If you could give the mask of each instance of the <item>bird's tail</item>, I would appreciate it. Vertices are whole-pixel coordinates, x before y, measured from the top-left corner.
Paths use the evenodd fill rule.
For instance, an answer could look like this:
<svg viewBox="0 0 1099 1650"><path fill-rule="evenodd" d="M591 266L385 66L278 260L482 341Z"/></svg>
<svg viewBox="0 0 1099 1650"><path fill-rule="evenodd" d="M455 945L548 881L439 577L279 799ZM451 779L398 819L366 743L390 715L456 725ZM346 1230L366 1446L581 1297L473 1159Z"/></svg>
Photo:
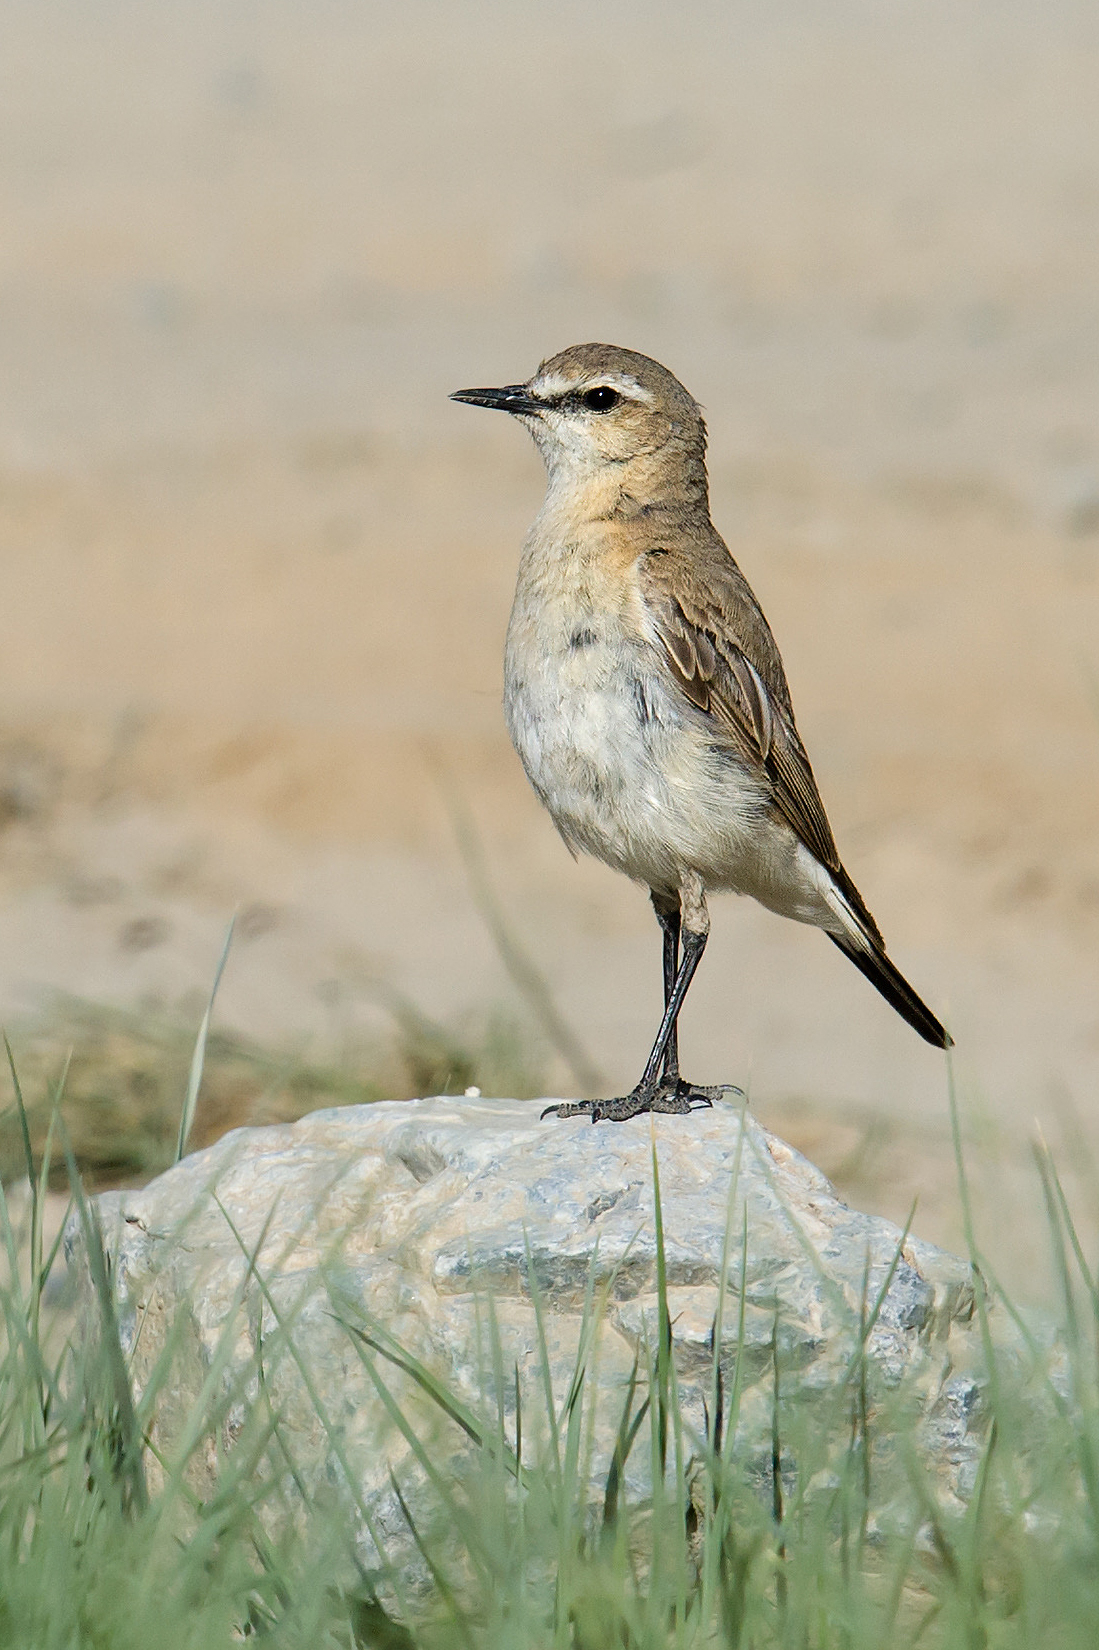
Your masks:
<svg viewBox="0 0 1099 1650"><path fill-rule="evenodd" d="M953 1039L916 993L881 949L868 943L862 936L838 935L829 931L828 936L875 987L889 1003L924 1039L937 1048L944 1049L952 1047Z"/></svg>

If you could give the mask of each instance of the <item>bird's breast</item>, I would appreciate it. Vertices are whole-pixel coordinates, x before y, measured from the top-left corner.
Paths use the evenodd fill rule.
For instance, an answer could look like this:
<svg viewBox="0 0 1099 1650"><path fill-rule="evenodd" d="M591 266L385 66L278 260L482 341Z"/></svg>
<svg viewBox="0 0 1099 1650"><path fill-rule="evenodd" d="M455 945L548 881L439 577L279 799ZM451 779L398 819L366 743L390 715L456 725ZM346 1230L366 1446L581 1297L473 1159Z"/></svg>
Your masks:
<svg viewBox="0 0 1099 1650"><path fill-rule="evenodd" d="M647 637L638 601L631 602L629 587L608 588L590 575L562 579L558 566L555 578L521 577L509 626L505 659L505 710L510 734L531 783L567 841L652 886L676 888L680 873L716 848L727 859L735 838L747 832L759 801L750 775L717 749L702 716L678 692L658 648Z"/></svg>
<svg viewBox="0 0 1099 1650"><path fill-rule="evenodd" d="M647 712L651 708L644 660L616 614L589 601L559 599L540 603L536 610L517 600L509 629L505 661L505 701L509 730L531 780L555 814L575 803L579 794L617 792L636 779L636 769L647 745Z"/></svg>

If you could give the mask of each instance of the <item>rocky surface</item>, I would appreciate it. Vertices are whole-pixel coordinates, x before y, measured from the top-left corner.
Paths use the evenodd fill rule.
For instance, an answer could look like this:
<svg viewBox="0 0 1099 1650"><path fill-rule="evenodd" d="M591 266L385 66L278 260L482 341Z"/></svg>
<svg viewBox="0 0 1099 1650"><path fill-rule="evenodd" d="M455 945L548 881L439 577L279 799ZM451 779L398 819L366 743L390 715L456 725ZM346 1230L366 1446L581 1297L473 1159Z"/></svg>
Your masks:
<svg viewBox="0 0 1099 1650"><path fill-rule="evenodd" d="M865 1337L867 1390L872 1414L903 1392L917 1411L914 1437L939 1497L956 1505L971 1485L983 1433L980 1344L969 1265L839 1202L822 1174L730 1102L694 1115L592 1127L585 1119L540 1121L541 1102L438 1098L319 1112L294 1125L236 1131L140 1190L106 1194L97 1200L118 1293L123 1338L139 1392L172 1339L172 1376L162 1383L154 1430L158 1450L170 1458L201 1386L216 1368L215 1389L229 1396L220 1431L191 1461L196 1490L210 1493L220 1450L234 1441L256 1396L261 1348L268 1364L262 1376L294 1458L299 1494L354 1478L364 1550L408 1539L390 1471L414 1499L424 1480L408 1442L389 1421L362 1342L346 1325L391 1334L478 1415L494 1412L490 1318L499 1326L504 1408L513 1423L515 1379L523 1390L525 1454L537 1452L542 1371L535 1296L541 1299L554 1401L562 1405L575 1369L588 1289L605 1298L590 1476L601 1486L635 1357L648 1369L657 1325L657 1255L652 1158L658 1156L669 1308L683 1413L690 1429L703 1434L713 1378L713 1333L722 1270L727 1280L719 1344L727 1393L740 1360L736 1457L767 1491L777 1363L785 1442L784 1471L796 1471L800 1438L850 1437L852 1360ZM390 1358L374 1364L419 1429L431 1431L433 1460L455 1464L469 1444ZM646 1494L649 1453L629 1462L624 1493Z"/></svg>

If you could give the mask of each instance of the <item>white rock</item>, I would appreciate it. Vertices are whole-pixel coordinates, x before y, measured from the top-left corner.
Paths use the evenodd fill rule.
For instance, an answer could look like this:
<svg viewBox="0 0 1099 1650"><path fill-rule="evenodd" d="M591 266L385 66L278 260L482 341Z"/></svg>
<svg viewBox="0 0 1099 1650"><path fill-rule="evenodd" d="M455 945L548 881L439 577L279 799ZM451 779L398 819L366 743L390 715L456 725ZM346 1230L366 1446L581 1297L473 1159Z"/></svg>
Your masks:
<svg viewBox="0 0 1099 1650"><path fill-rule="evenodd" d="M342 1483L341 1455L356 1480L363 1554L373 1557L366 1526L405 1553L409 1534L392 1489L390 1467L411 1498L424 1500L423 1474L391 1423L347 1323L382 1325L480 1415L493 1411L488 1298L498 1326L509 1429L514 1423L514 1370L523 1388L525 1457L535 1452L541 1353L530 1277L544 1298L550 1380L559 1407L573 1375L588 1281L610 1288L597 1365L601 1402L590 1475L601 1486L638 1347L643 1369L656 1340L657 1302L652 1150L658 1155L670 1313L683 1414L701 1435L712 1382L712 1336L723 1257L728 1281L721 1341L727 1392L740 1345L741 1410L736 1435L737 1455L769 1494L775 1356L794 1465L800 1417L843 1429L846 1375L859 1342L860 1322L893 1272L867 1343L868 1384L875 1409L902 1383L911 1383L925 1461L941 1494L952 1501L971 1484L983 1428L979 1346L969 1264L899 1232L891 1223L847 1209L814 1167L729 1102L687 1117L638 1118L622 1125L539 1118L544 1104L462 1096L321 1111L292 1125L238 1130L140 1190L107 1194L96 1200L117 1286L123 1340L139 1392L173 1336L174 1369L158 1403L154 1437L169 1457L220 1345L220 1390L241 1387L221 1434L192 1465L195 1488L207 1495L217 1474L217 1446L231 1444L257 1391L256 1349L267 1339L269 1392L306 1491ZM418 1427L432 1431L434 1458L457 1461L470 1446L403 1371L381 1358L376 1368ZM650 1455L642 1448L628 1466L623 1494L644 1496ZM295 1359L269 1350L278 1340L277 1313L294 1324ZM247 1249L269 1293L248 1272Z"/></svg>

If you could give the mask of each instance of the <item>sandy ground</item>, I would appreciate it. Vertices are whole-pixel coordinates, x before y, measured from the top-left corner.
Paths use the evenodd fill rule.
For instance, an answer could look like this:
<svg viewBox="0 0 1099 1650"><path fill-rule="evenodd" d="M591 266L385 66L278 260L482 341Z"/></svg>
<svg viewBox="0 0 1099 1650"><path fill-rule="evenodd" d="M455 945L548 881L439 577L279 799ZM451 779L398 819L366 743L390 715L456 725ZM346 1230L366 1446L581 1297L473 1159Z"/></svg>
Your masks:
<svg viewBox="0 0 1099 1650"><path fill-rule="evenodd" d="M15 1021L57 988L105 1001L175 1000L206 988L231 910L244 912L220 1007L226 1021L265 1038L333 1038L376 1012L370 981L385 976L440 1016L516 1000L469 885L447 810L440 766L474 817L503 908L611 1088L634 1081L658 1011L658 937L643 895L596 864L574 865L526 788L499 717L501 650L518 547L541 494L540 464L520 428L445 400L455 386L522 379L546 353L588 337L628 344L664 359L708 408L715 516L760 596L784 651L799 718L844 856L906 972L955 1030L957 1078L1005 1267L1024 1281L1034 1256L1033 1221L1018 1214L1020 1166L1035 1119L1058 1141L1069 1117L1099 1136L1099 71L1099 12L1086 3L605 5L241 3L4 0L0 24L0 1009ZM725 899L683 1025L690 1073L748 1086L753 1104L878 1207L956 1242L944 1067L820 936Z"/></svg>

